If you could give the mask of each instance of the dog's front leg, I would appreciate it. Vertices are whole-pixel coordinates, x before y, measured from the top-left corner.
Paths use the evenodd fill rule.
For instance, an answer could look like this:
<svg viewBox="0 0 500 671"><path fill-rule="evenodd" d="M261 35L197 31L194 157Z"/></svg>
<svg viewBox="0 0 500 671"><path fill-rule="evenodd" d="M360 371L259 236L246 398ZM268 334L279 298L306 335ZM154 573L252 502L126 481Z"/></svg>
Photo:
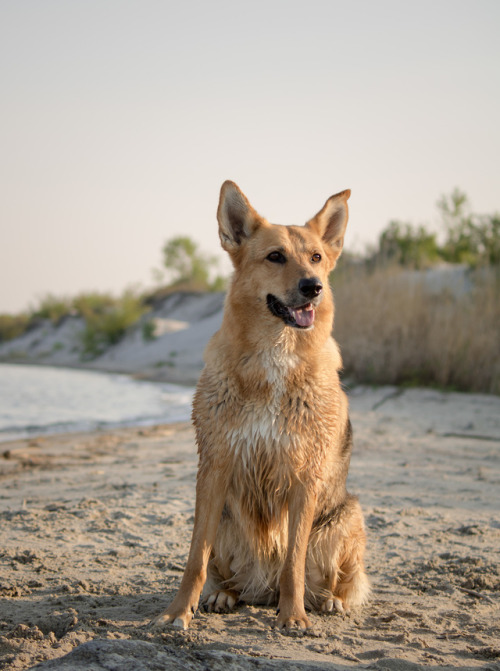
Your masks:
<svg viewBox="0 0 500 671"><path fill-rule="evenodd" d="M305 612L304 604L305 584L305 566L308 543L313 521L316 501L316 492L302 483L298 482L291 489L289 499L289 517L288 546L287 553L280 579L280 594L278 610L277 626L281 629L287 629L297 626L301 629L305 629L311 626Z"/></svg>
<svg viewBox="0 0 500 671"><path fill-rule="evenodd" d="M194 525L190 550L185 570L180 587L173 601L166 611L153 620L153 626L160 627L165 624L171 623L175 626L187 629L198 606L200 595L206 580L208 562L215 539L225 500L225 484L220 472L205 469L199 472L197 481Z"/></svg>

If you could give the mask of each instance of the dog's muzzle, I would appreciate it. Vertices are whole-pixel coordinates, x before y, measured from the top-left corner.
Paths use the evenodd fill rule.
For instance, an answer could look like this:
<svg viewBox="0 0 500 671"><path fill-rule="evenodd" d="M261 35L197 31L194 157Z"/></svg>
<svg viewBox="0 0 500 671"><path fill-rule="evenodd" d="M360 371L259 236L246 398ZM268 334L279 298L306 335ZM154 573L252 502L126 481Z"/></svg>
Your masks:
<svg viewBox="0 0 500 671"><path fill-rule="evenodd" d="M315 318L315 310L313 304L310 302L300 306L294 307L287 306L271 294L267 294L267 304L269 309L273 315L283 320L287 325L301 329L308 329L313 327Z"/></svg>
<svg viewBox="0 0 500 671"><path fill-rule="evenodd" d="M273 315L283 320L287 325L301 329L309 329L313 327L315 318L315 307L321 301L323 286L320 280L316 276L311 278L303 278L299 281L296 294L296 300L291 300L289 305L285 304L272 294L267 294L267 304L269 309ZM308 302L301 303L301 297L308 299Z"/></svg>

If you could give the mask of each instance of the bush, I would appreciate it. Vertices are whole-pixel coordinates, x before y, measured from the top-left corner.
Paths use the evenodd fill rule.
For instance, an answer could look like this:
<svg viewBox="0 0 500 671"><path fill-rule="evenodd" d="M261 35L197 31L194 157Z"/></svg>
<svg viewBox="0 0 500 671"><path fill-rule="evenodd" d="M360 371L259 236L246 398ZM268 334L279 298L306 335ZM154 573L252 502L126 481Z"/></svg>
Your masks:
<svg viewBox="0 0 500 671"><path fill-rule="evenodd" d="M91 292L89 293L82 293L72 300L72 307L77 314L87 320L91 320L98 315L103 315L108 311L114 307L117 301L110 293Z"/></svg>
<svg viewBox="0 0 500 671"><path fill-rule="evenodd" d="M438 243L436 234L430 232L423 226L414 226L396 221L391 221L379 238L378 249L371 255L370 262L374 267L381 264L396 264L409 268L422 269L443 261L467 265L474 268L481 266L500 265L500 214L480 215L472 213L466 194L459 189L455 189L451 194L442 196L437 204L444 233L444 240L442 244Z"/></svg>
<svg viewBox="0 0 500 671"><path fill-rule="evenodd" d="M411 268L420 269L428 267L436 263L440 258L440 252L436 238L436 234L430 233L422 226L415 227L410 224L404 224L393 220L380 236L377 259L378 263L394 263Z"/></svg>
<svg viewBox="0 0 500 671"><path fill-rule="evenodd" d="M156 339L156 325L154 320L149 319L143 323L142 327L142 331L143 341L150 342Z"/></svg>
<svg viewBox="0 0 500 671"><path fill-rule="evenodd" d="M124 293L120 299L113 299L107 294L93 294L81 297L75 304L80 313L84 317L86 325L82 335L83 352L84 358L93 358L103 353L108 347L117 343L123 338L127 329L139 320L146 310L141 298L134 292L130 290Z"/></svg>
<svg viewBox="0 0 500 671"><path fill-rule="evenodd" d="M472 216L465 219L449 230L447 239L444 245L442 255L445 260L454 263L465 263L472 267L500 264L500 216Z"/></svg>
<svg viewBox="0 0 500 671"><path fill-rule="evenodd" d="M39 304L30 310L30 318L32 322L42 319L48 319L54 324L59 323L61 319L70 313L72 308L72 299L65 297L57 297L51 294L47 294L39 300Z"/></svg>
<svg viewBox="0 0 500 671"><path fill-rule="evenodd" d="M4 314L0 314L0 343L8 341L18 337L23 334L26 330L30 321L29 315L25 314L14 315Z"/></svg>

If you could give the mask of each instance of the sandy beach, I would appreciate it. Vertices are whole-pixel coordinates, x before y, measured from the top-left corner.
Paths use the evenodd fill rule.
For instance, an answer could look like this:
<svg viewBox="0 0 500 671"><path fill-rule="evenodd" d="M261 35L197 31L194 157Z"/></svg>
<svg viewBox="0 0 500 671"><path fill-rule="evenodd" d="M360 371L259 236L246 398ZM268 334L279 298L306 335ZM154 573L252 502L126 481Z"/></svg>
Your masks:
<svg viewBox="0 0 500 671"><path fill-rule="evenodd" d="M1 444L0 470L0 669L76 669L245 668L274 669L287 659L287 668L376 669L467 668L500 669L500 517L500 397L423 391L357 387L350 393L355 445L348 487L361 498L368 527L367 568L374 588L370 604L348 617L311 614L313 629L304 635L284 635L273 629L273 608L240 606L230 614L197 613L188 632L170 628L158 633L148 627L150 619L168 605L179 583L189 547L193 518L197 458L192 427L184 424L46 437Z"/></svg>

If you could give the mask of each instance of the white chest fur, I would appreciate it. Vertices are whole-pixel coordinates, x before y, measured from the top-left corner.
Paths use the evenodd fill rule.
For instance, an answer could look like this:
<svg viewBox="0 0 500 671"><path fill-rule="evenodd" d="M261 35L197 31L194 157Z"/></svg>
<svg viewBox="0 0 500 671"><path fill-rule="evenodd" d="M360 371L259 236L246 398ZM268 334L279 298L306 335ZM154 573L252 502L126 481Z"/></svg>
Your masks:
<svg viewBox="0 0 500 671"><path fill-rule="evenodd" d="M241 458L245 463L254 458L257 452L263 453L267 456L273 456L278 457L280 451L289 449L293 441L287 426L287 418L283 411L283 398L287 390L287 380L290 373L297 365L299 360L295 354L287 352L282 346L263 350L260 354L260 363L270 386L271 394L263 398L254 398L243 404L237 424L233 424L228 433L228 441L235 456Z"/></svg>

